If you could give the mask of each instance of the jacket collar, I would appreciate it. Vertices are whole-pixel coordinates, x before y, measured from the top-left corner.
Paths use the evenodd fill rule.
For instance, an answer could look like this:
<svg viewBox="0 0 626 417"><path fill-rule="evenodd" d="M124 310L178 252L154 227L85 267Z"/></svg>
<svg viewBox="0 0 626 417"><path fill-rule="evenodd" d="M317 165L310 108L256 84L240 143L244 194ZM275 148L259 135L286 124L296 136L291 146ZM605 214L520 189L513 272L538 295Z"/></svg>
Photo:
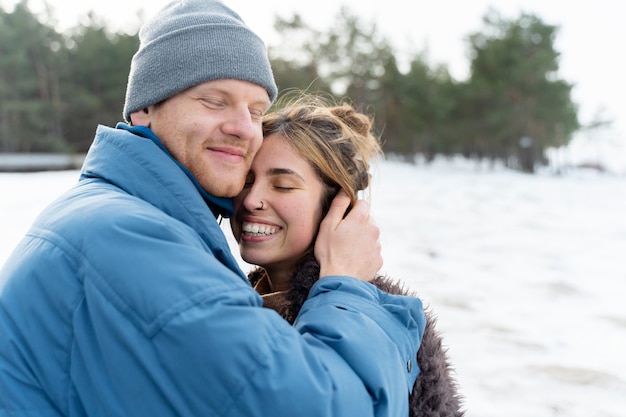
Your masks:
<svg viewBox="0 0 626 417"><path fill-rule="evenodd" d="M232 200L228 198L217 197L210 194L203 189L196 178L188 169L172 156L170 152L165 147L161 141L150 128L143 126L131 126L125 123L118 123L116 128L128 131L138 136L149 139L155 143L185 174L192 182L198 191L209 206L216 217L219 215L226 218L232 217L234 210Z"/></svg>
<svg viewBox="0 0 626 417"><path fill-rule="evenodd" d="M225 199L216 199L202 190L198 183L183 170L168 153L164 152L154 139L146 136L147 132L140 129L139 132L123 127L113 128L100 125L97 129L96 135L83 164L80 177L81 182L95 181L109 183L128 194L156 207L170 216L186 224L195 231L217 258L231 269L238 272L242 279L246 279L231 251L224 232L217 222L216 217L220 214L229 214L229 204L223 204Z"/></svg>

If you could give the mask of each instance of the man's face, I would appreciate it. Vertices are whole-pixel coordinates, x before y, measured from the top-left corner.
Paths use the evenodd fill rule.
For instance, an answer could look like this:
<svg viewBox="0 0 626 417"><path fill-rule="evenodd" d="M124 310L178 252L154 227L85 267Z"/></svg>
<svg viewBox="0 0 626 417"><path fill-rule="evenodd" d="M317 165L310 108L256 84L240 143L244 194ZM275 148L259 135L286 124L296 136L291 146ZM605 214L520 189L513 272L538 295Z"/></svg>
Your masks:
<svg viewBox="0 0 626 417"><path fill-rule="evenodd" d="M250 82L228 79L209 81L181 92L157 105L150 106L148 114L149 126L173 156L193 173L203 188L210 194L220 197L233 197L241 191L252 161L262 142L262 116L270 106L269 96L264 88Z"/></svg>

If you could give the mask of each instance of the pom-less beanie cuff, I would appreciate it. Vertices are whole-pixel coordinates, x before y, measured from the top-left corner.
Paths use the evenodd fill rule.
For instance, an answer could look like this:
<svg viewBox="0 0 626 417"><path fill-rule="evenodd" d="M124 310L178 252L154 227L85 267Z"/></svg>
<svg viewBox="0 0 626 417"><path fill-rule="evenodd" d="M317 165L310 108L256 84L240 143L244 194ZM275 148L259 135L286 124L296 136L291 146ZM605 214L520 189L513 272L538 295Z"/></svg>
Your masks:
<svg viewBox="0 0 626 417"><path fill-rule="evenodd" d="M140 43L139 49L132 59L123 114L124 120L129 121L131 113L160 102L182 91L210 80L225 79L234 79L251 82L267 89L270 100L274 101L277 95L277 90L265 46L262 40L246 26L238 15L218 0L178 0L171 3L159 12L143 26L139 33Z"/></svg>

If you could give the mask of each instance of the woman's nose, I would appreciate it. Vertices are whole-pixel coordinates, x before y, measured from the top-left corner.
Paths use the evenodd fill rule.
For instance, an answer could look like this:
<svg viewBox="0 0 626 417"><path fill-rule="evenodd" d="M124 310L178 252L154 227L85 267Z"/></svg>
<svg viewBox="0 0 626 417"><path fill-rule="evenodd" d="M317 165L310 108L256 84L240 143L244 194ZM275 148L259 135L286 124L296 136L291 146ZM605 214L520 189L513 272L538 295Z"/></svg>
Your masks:
<svg viewBox="0 0 626 417"><path fill-rule="evenodd" d="M243 200L243 203L246 209L249 211L261 210L267 207L267 203L264 199L262 194L264 194L260 192L260 187L253 185L245 191L248 191Z"/></svg>

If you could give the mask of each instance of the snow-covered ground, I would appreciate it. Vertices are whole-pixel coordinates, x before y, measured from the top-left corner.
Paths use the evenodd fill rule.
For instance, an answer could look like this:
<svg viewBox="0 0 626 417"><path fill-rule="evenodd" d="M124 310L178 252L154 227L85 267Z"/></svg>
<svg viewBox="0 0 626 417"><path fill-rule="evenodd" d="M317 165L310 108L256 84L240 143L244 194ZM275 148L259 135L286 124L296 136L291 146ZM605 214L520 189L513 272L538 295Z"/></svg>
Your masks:
<svg viewBox="0 0 626 417"><path fill-rule="evenodd" d="M527 175L500 169L479 169L468 163L438 163L428 166L387 161L378 164L371 196L373 213L381 229L385 263L383 272L407 282L434 311L456 370L462 394L466 397L467 417L550 417L623 417L626 412L626 217L626 177L580 170L557 176L546 173ZM77 171L18 174L0 173L0 261L1 265L41 208L77 180Z"/></svg>

